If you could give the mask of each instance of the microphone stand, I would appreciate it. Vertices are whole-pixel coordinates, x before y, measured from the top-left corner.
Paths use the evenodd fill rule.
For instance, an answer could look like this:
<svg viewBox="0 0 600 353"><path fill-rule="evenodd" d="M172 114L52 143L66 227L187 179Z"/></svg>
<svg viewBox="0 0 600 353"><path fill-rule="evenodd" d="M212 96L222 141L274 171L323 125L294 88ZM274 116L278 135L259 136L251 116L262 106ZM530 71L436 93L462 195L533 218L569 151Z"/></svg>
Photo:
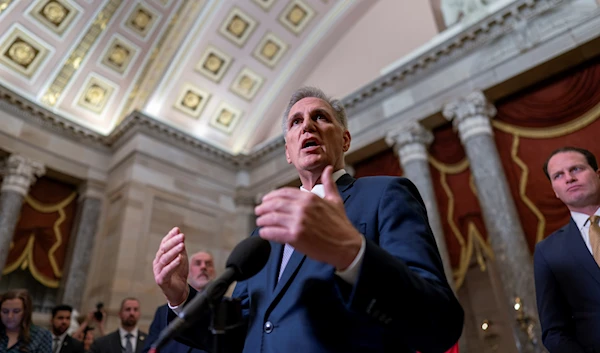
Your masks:
<svg viewBox="0 0 600 353"><path fill-rule="evenodd" d="M213 336L213 349L212 353L228 353L223 347L225 340L225 335L228 331L239 327L243 322L241 311L241 300L236 298L222 298L222 300L216 300L210 303L211 315L211 324L210 329Z"/></svg>

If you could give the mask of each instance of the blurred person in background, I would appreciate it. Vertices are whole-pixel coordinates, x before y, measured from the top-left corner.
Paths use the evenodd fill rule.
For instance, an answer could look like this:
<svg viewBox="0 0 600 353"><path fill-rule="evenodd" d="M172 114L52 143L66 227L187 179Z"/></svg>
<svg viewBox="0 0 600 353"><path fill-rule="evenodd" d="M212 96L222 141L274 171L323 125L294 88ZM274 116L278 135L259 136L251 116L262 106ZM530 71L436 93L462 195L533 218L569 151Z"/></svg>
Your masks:
<svg viewBox="0 0 600 353"><path fill-rule="evenodd" d="M23 289L16 289L7 292L0 296L0 353L16 353L20 352L29 353L52 353L52 336L48 330L32 324L32 315L33 307L31 298L28 292Z"/></svg>

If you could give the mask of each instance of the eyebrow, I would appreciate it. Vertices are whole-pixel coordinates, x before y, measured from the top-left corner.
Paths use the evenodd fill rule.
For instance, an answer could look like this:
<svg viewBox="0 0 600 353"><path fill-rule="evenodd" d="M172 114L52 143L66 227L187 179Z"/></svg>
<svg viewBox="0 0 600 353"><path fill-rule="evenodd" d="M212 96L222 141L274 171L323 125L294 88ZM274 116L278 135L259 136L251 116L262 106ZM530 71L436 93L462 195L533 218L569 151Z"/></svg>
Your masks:
<svg viewBox="0 0 600 353"><path fill-rule="evenodd" d="M311 111L310 110L310 115L313 116L317 114L321 114L327 116L327 117L331 117L332 116L327 110L320 108L318 108ZM296 112L295 114L288 118L288 122L291 121L292 121L297 118L301 118L302 117L302 113L300 112Z"/></svg>

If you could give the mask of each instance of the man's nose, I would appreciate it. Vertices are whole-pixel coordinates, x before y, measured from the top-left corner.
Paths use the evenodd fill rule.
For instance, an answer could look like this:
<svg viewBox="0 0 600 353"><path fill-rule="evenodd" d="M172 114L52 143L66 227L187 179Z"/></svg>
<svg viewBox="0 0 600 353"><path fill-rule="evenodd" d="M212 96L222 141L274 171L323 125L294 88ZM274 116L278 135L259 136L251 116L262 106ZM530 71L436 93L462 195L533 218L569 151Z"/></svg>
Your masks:
<svg viewBox="0 0 600 353"><path fill-rule="evenodd" d="M306 117L303 121L302 126L304 131L314 131L314 124L313 120L309 117Z"/></svg>

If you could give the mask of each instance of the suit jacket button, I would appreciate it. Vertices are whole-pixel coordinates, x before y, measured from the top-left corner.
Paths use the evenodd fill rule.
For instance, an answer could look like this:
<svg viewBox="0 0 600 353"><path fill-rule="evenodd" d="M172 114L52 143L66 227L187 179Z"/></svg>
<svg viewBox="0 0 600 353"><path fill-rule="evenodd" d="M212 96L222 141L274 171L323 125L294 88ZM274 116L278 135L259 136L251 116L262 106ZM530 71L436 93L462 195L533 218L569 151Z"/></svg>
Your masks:
<svg viewBox="0 0 600 353"><path fill-rule="evenodd" d="M270 321L266 321L264 325L264 332L268 334L272 332L274 328L274 326Z"/></svg>

